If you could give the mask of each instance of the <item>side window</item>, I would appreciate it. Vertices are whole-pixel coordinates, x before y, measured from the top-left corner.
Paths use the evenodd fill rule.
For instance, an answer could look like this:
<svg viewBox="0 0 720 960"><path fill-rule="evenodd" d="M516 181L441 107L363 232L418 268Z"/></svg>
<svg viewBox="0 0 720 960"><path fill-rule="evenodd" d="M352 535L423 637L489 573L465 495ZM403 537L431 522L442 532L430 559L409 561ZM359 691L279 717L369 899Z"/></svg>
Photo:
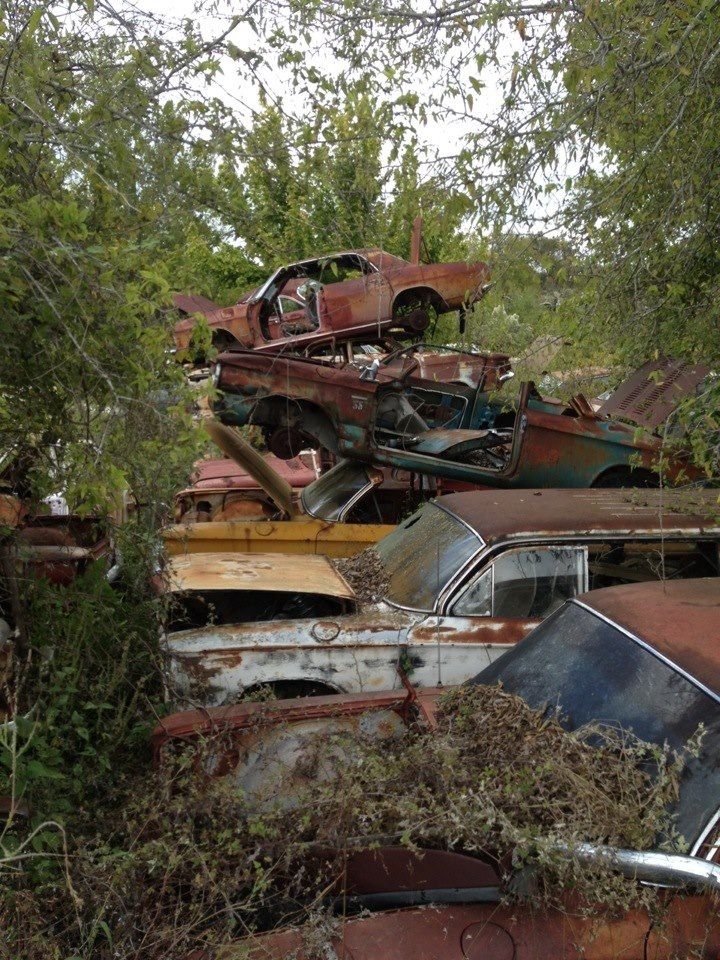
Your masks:
<svg viewBox="0 0 720 960"><path fill-rule="evenodd" d="M303 309L303 305L299 302L287 296L280 296L278 299L278 304L280 313L285 314L299 311Z"/></svg>
<svg viewBox="0 0 720 960"><path fill-rule="evenodd" d="M460 616L492 616L492 591L493 567L474 577L453 607L451 613Z"/></svg>
<svg viewBox="0 0 720 960"><path fill-rule="evenodd" d="M565 601L587 589L587 552L585 547L541 547L515 550L502 555L487 569L471 581L452 608L452 614L464 616L492 616L500 618L535 619L545 617Z"/></svg>

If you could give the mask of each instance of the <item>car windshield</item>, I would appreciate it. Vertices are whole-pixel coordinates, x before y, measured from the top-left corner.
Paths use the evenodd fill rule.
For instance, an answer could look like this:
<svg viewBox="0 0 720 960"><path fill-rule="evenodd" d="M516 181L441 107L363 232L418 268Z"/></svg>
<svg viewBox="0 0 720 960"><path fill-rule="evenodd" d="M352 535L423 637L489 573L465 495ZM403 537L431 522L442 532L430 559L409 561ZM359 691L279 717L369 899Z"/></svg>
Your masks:
<svg viewBox="0 0 720 960"><path fill-rule="evenodd" d="M389 585L387 595L388 601L401 607L431 613L440 594L453 577L484 544L480 537L450 513L435 503L428 503L397 527L395 531L378 543L376 549L382 559Z"/></svg>
<svg viewBox="0 0 720 960"><path fill-rule="evenodd" d="M301 501L306 512L315 518L333 522L342 521L353 506L376 485L380 478L377 472L363 464L353 461L340 461L333 468L306 487L301 494Z"/></svg>
<svg viewBox="0 0 720 960"><path fill-rule="evenodd" d="M476 676L472 683L492 684L500 681L505 689L519 695L534 708L558 706L566 728L573 730L595 722L631 731L645 741L681 750L702 723L706 732L698 755L687 760L675 811L678 831L690 846L720 806L720 704L686 677L620 629L577 602L569 601L512 649Z"/></svg>

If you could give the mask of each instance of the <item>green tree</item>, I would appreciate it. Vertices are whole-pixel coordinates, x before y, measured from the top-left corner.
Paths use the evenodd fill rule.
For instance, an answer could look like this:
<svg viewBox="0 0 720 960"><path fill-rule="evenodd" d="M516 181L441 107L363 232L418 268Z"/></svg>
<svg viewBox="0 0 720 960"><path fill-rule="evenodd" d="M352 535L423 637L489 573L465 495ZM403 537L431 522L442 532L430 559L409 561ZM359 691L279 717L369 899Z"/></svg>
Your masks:
<svg viewBox="0 0 720 960"><path fill-rule="evenodd" d="M462 185L479 225L510 232L559 230L568 242L588 253L584 294L575 307L583 328L602 329L620 359L640 359L658 349L694 356L720 355L718 292L719 165L720 124L718 120L720 19L717 0L621 0L612 4L589 0L576 3L440 2L430 11L413 11L401 2L373 0L365 8L365 21L384 38L382 43L368 43L368 34L340 1L321 4L301 3L293 8L299 35L317 37L316 50L333 50L334 85L318 77L316 103L333 112L338 58L344 78L362 72L392 78L395 107L415 125L432 116L444 122L461 120L467 133L463 145L447 167L446 182ZM268 24L270 42L282 47L304 83L313 81L306 63L291 56L296 43L283 24L284 4L278 4L276 22Z"/></svg>
<svg viewBox="0 0 720 960"><path fill-rule="evenodd" d="M143 472L154 439L158 482L166 482L177 465L176 450L190 447L184 382L167 358L170 276L166 263L190 234L211 240L216 233L210 212L218 195L216 164L234 153L233 120L221 102L194 92L201 79L214 71L221 44L204 44L189 23L175 36L165 35L161 24L130 8L93 7L71 2L61 11L51 4L22 0L0 6L3 75L0 79L0 297L4 306L0 320L0 442L6 452L34 446L37 455L36 492L65 487L73 501L96 507Z"/></svg>

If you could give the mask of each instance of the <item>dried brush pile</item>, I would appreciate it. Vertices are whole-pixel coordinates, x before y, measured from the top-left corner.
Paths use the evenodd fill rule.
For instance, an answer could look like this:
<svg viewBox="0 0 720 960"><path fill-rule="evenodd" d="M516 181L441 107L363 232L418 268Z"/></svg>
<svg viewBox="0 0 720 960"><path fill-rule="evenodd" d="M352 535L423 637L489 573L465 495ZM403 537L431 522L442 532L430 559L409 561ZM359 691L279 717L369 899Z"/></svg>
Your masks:
<svg viewBox="0 0 720 960"><path fill-rule="evenodd" d="M386 596L388 585L385 569L379 555L373 547L364 550L356 555L336 560L335 565L338 571L352 587L359 601L366 603L375 603L381 600Z"/></svg>
<svg viewBox="0 0 720 960"><path fill-rule="evenodd" d="M63 870L38 891L25 884L22 864L5 876L0 905L0 953L35 960L75 957L120 960L183 957L195 949L245 937L253 931L313 918L317 930L330 912L347 850L389 843L460 851L496 858L509 874L526 864L537 865L534 901L551 903L568 887L598 908L615 912L652 900L650 894L632 883L599 871L579 870L555 852L555 839L601 842L641 849L656 845L658 834L673 835L668 809L676 794L684 759L613 730L564 731L556 716L537 711L498 687L474 687L447 694L441 703L438 728L430 733L419 725L381 739L343 733L320 740L316 762L335 771L330 781L309 783L274 809L257 812L231 781L198 782L194 760L185 755L163 772L126 786L111 808L89 818L70 844Z"/></svg>

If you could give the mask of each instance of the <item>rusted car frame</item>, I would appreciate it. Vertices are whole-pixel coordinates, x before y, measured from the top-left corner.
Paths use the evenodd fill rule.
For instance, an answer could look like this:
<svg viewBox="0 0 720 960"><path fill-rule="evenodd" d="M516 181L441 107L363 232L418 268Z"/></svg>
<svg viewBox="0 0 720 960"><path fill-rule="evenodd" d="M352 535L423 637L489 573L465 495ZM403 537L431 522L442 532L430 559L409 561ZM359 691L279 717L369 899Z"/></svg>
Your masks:
<svg viewBox="0 0 720 960"><path fill-rule="evenodd" d="M187 523L257 519L274 515L278 508L251 472L229 459L219 459L198 461L190 478L192 484L174 495L174 517L177 522ZM269 468L282 476L297 494L319 477L319 467L300 458L284 460L267 453L265 459Z"/></svg>
<svg viewBox="0 0 720 960"><path fill-rule="evenodd" d="M483 295L489 281L489 269L486 264L461 262L437 264L410 263L376 248L333 253L287 265L276 270L259 288L244 296L238 304L214 310L201 309L213 333L214 344L222 349L234 344L262 351L297 350L351 334L361 334L373 340L384 334L402 337L417 336L430 323L430 310L438 314L468 307ZM184 351L190 347L195 320L190 316L174 325L174 338L177 349ZM186 307L191 303L185 298L175 302Z"/></svg>
<svg viewBox="0 0 720 960"><path fill-rule="evenodd" d="M240 426L250 423L261 425L270 449L286 457L304 445L321 446L338 455L378 460L374 450L386 440L398 443L433 424L448 430L487 422L489 411L487 395L511 375L509 358L502 354L475 354L474 387L460 380L450 383L414 377L419 363L415 355L397 353L384 358L372 368L354 363L330 366L321 361L296 357L259 355L245 351L233 351L222 355L214 367L213 380L220 393L213 410L223 423ZM400 463L388 463L392 467L400 467Z"/></svg>
<svg viewBox="0 0 720 960"><path fill-rule="evenodd" d="M536 909L498 904L498 877L481 861L474 872L462 854L429 852L430 868L420 869L415 886L408 882L411 850L398 858L394 848L366 851L359 869L348 859L350 893L363 906L382 909L405 903L433 903L432 909L391 910L344 921L329 937L328 956L405 960L549 960L572 955L601 960L653 957L664 960L694 955L712 960L720 947L717 892L720 884L720 659L715 641L720 627L720 580L710 579L666 584L636 584L602 590L568 601L517 647L477 676L474 683L496 683L524 697L532 707L552 701L571 730L594 719L620 726L657 745L681 746L700 722L709 730L697 757L684 768L678 796L672 802L687 855L617 850L581 844L567 848L567 854L589 865L604 864L629 877L667 889L663 924L655 924L643 909L597 921L568 896L564 909ZM400 724L431 715L437 691L425 691L422 708L407 695L388 693L255 704L174 715L157 726L153 739L157 756L177 741L211 751L201 761L207 776L229 776L250 790L249 797L261 803L285 801L303 775L303 748L334 729L354 729L363 715L373 717L370 735L383 715L392 714ZM276 931L238 945L238 955L267 960L293 955L310 960L301 929ZM270 780L277 792L273 796L264 788ZM685 895L691 889L706 891L700 896ZM231 944L224 955L234 956Z"/></svg>
<svg viewBox="0 0 720 960"><path fill-rule="evenodd" d="M404 373L392 375L379 367L373 380L351 366L327 370L307 359L258 357L238 351L220 356L213 375L221 394L213 409L224 423L240 425L253 422L261 425L272 444L274 437L295 436L295 444L311 442L342 456L388 467L494 487L526 487L649 486L658 484L658 460L662 447L661 437L597 412L580 394L566 404L539 395L533 383L523 384L516 402L509 403L491 392L503 377L502 368L488 360L488 374L473 391L461 386L436 384L414 376L416 366L409 354ZM697 476L686 454L677 454L664 460L664 476L670 483ZM678 401L677 381L657 386L655 402Z"/></svg>
<svg viewBox="0 0 720 960"><path fill-rule="evenodd" d="M363 606L350 593L346 613L297 612L295 616L248 617L247 584L224 582L238 592L220 617L185 627L179 620L167 635L168 685L174 702L231 703L244 693L266 685L321 692L378 690L398 685L397 664L403 662L412 683L420 687L462 683L519 641L561 602L592 587L681 576L706 576L719 574L720 521L712 513L716 498L711 492L698 491L691 505L668 492L648 491L639 504L626 491L489 491L449 495L427 504L376 545L386 582L383 603ZM303 558L274 560L269 556L258 556L252 587L257 592L282 564L289 611L293 595L307 579Z"/></svg>

